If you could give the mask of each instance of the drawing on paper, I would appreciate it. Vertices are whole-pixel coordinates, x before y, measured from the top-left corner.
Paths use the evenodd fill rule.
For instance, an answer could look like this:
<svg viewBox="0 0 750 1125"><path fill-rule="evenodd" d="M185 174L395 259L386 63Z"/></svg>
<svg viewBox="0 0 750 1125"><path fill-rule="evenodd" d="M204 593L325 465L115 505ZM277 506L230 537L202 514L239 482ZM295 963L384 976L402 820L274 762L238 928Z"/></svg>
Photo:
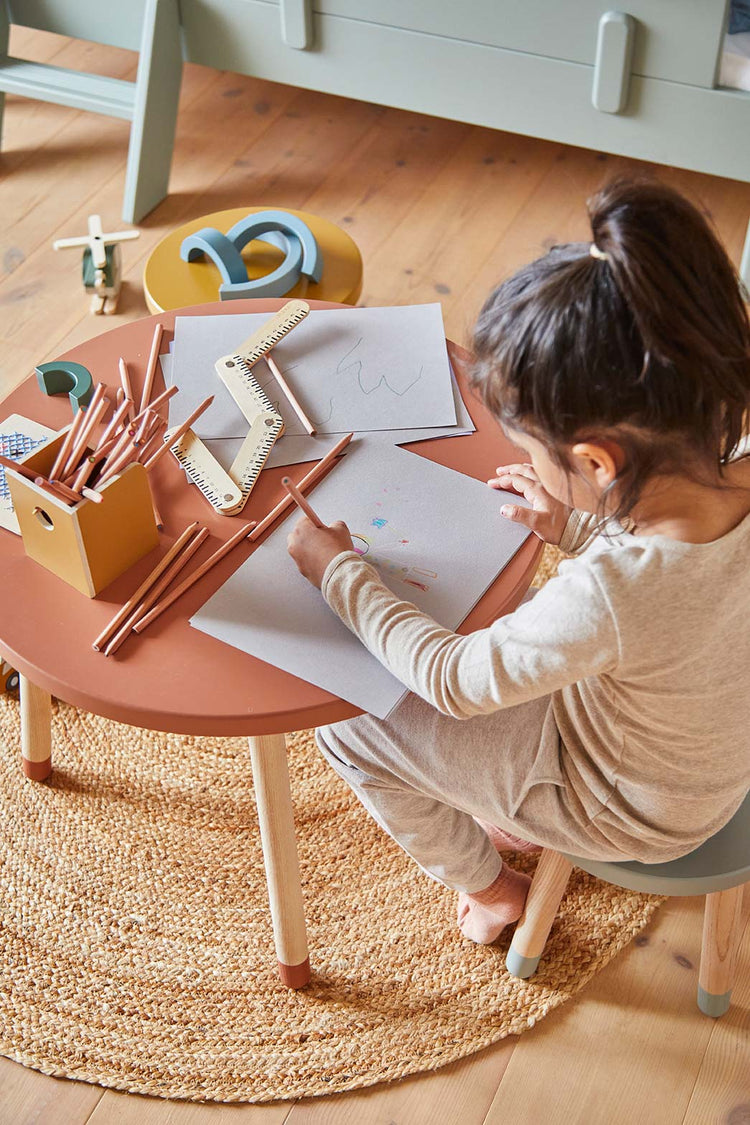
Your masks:
<svg viewBox="0 0 750 1125"><path fill-rule="evenodd" d="M421 567L401 562L398 556L409 543L409 539L383 516L379 515L371 518L365 529L351 532L355 551L373 565L387 578L392 578L402 583L427 592L438 578L437 572ZM378 507L382 506L381 502L377 502Z"/></svg>
<svg viewBox="0 0 750 1125"><path fill-rule="evenodd" d="M344 376L347 381L347 391L355 381L364 396L369 396L382 387L399 399L407 394L423 377L424 366L420 365L416 373L399 371L389 373L368 369L363 361L354 355L365 339L361 336L336 364L331 381L335 390L334 376ZM278 393L278 386L269 368L264 364L268 373L267 380L258 379L259 384L271 401L274 409L286 416L288 409L286 398ZM311 416L311 420L318 431L332 422L335 411L336 393L329 396L327 412L320 416ZM290 415L286 420L287 432L297 432L298 426L295 418ZM284 370L284 375L291 375L293 381L295 368L301 366L298 362L288 364Z"/></svg>
<svg viewBox="0 0 750 1125"><path fill-rule="evenodd" d="M391 384L388 375L382 374L375 382L375 377L368 371L363 372L363 363L360 359L355 358L348 362L362 343L364 337L360 337L350 350L346 353L336 367L336 374L353 374L360 388L365 395L369 395L383 385L393 394L401 397L405 394L422 378L423 366L420 366L417 375L400 388Z"/></svg>

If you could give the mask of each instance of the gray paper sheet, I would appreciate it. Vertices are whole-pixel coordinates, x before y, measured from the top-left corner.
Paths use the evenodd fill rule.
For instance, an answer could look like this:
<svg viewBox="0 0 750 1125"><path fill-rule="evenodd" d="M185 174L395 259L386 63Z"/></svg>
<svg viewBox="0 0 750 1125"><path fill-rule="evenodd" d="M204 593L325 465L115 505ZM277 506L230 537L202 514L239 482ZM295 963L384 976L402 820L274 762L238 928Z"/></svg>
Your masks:
<svg viewBox="0 0 750 1125"><path fill-rule="evenodd" d="M274 359L319 434L339 434L351 431L402 429L456 425L456 415L440 304L426 305L315 310L274 348ZM214 364L219 357L233 352L253 332L269 319L266 313L175 318L172 372L181 393L170 401L170 426L180 423L211 392L215 400L193 427L200 438L240 438L246 433L245 419L215 372ZM288 435L305 435L304 428L263 360L252 369L257 379L283 417Z"/></svg>
<svg viewBox="0 0 750 1125"><path fill-rule="evenodd" d="M390 588L452 630L457 627L530 533L501 516L500 508L510 495L490 489L486 484L398 448L352 441L349 453L309 495L309 501L324 522L345 519L358 550L377 567ZM289 529L299 517L297 509L252 555L190 621L194 627L331 692L378 717L385 718L403 696L406 689L365 648L326 605L320 593L300 575L286 548Z"/></svg>
<svg viewBox="0 0 750 1125"><path fill-rule="evenodd" d="M362 437L366 434L369 440L385 441L391 444L400 444L440 437L450 437L465 436L474 432L476 428L463 401L455 376L451 367L451 381L457 424L452 426L356 432L354 437ZM296 464L320 459L339 439L339 435L285 434L274 445L265 464L269 468ZM228 470L240 449L243 438L203 438L204 442L221 466ZM173 359L171 354L164 353L160 358L165 384L170 387L172 381Z"/></svg>

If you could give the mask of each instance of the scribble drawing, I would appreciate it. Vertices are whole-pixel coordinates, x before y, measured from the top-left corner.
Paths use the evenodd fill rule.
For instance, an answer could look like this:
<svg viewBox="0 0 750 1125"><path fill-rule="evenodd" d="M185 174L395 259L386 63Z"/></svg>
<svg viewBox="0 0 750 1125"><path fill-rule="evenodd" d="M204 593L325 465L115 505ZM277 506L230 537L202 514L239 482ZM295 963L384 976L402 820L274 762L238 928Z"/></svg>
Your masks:
<svg viewBox="0 0 750 1125"><path fill-rule="evenodd" d="M358 358L352 358L362 343L362 336L357 341L345 354L337 365L335 373L339 375L345 375L356 380L363 394L370 395L380 387L384 387L398 397L402 397L423 377L424 367L420 366L415 376L403 387L395 386L390 382L387 374L369 373L365 368L363 361Z"/></svg>
<svg viewBox="0 0 750 1125"><path fill-rule="evenodd" d="M427 592L438 578L438 574L425 568L400 562L398 556L411 541L403 533L391 525L387 519L378 516L371 519L366 532L357 531L352 533L354 550L378 568L383 574L405 584ZM377 506L382 506L378 501Z"/></svg>

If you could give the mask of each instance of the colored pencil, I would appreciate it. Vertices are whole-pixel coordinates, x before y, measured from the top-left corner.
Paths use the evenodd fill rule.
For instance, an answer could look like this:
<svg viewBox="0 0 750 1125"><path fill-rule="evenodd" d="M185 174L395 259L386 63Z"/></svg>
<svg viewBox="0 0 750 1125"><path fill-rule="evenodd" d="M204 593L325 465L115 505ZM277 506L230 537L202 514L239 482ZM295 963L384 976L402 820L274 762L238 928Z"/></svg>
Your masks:
<svg viewBox="0 0 750 1125"><path fill-rule="evenodd" d="M157 323L155 327L151 347L144 383L139 409L141 413L150 403L150 399L161 342L163 330L161 323Z"/></svg>
<svg viewBox="0 0 750 1125"><path fill-rule="evenodd" d="M41 475L34 478L34 483L38 486L48 491L67 504L78 503L81 499L80 495L60 481L50 481Z"/></svg>
<svg viewBox="0 0 750 1125"><path fill-rule="evenodd" d="M312 507L289 477L283 477L282 484L294 501L308 518L316 527L321 528L326 526L320 519Z"/></svg>
<svg viewBox="0 0 750 1125"><path fill-rule="evenodd" d="M171 564L152 588L144 597L109 643L104 650L104 655L109 656L116 652L131 632L138 621L154 603L174 578L184 567L191 557L199 548L208 536L208 528L202 527L173 560Z"/></svg>
<svg viewBox="0 0 750 1125"><path fill-rule="evenodd" d="M173 430L167 432L164 436L164 443L161 449L159 449L145 463L145 469L150 470L161 458L179 438L183 436L193 423L210 405L215 400L212 394L202 402L189 416L184 422Z"/></svg>
<svg viewBox="0 0 750 1125"><path fill-rule="evenodd" d="M109 406L109 400L103 395L107 387L104 383L98 384L86 411L86 416L63 468L59 474L59 479L65 479L75 472L81 459L85 452L90 437L96 425L101 421Z"/></svg>
<svg viewBox="0 0 750 1125"><path fill-rule="evenodd" d="M92 646L97 652L111 638L121 624L138 604L143 596L149 591L194 533L199 521L195 521L186 527L172 546L158 564L147 576L131 597L121 608L95 640Z"/></svg>
<svg viewBox="0 0 750 1125"><path fill-rule="evenodd" d="M79 409L76 413L73 421L59 450L49 474L51 479L56 479L59 475L68 458L71 449L85 421L85 410Z"/></svg>
<svg viewBox="0 0 750 1125"><path fill-rule="evenodd" d="M117 407L113 415L94 448L92 456L101 452L113 436L116 435L118 428L125 423L129 410L133 405L132 400L125 398Z"/></svg>
<svg viewBox="0 0 750 1125"><path fill-rule="evenodd" d="M270 352L268 352L263 357L276 380L297 416L306 430L310 435L314 435L316 431L292 391Z"/></svg>
<svg viewBox="0 0 750 1125"><path fill-rule="evenodd" d="M349 433L342 438L297 484L297 488L301 489L316 482L325 470L352 439L354 433ZM250 535L250 540L255 540L294 502L292 496L288 493L257 525Z"/></svg>
<svg viewBox="0 0 750 1125"><path fill-rule="evenodd" d="M124 358L120 357L118 365L122 389L125 399L131 401L131 418L135 408L135 402L127 364Z"/></svg>
<svg viewBox="0 0 750 1125"><path fill-rule="evenodd" d="M137 424L147 410L157 411L160 405L178 393L179 388L174 385L169 387L155 398L150 404L136 415L133 420Z"/></svg>
<svg viewBox="0 0 750 1125"><path fill-rule="evenodd" d="M133 627L135 632L140 633L154 620L188 590L241 541L248 537L255 525L255 520L245 525L210 556L191 574L143 617L139 619Z"/></svg>

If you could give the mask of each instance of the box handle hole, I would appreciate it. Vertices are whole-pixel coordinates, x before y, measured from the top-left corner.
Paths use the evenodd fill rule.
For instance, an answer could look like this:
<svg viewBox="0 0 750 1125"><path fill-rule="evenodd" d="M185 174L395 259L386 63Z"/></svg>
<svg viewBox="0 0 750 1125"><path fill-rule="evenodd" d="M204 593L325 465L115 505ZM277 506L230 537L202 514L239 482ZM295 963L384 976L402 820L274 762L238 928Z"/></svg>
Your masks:
<svg viewBox="0 0 750 1125"><path fill-rule="evenodd" d="M50 531L54 529L54 525L53 521L46 511L37 506L33 509L33 513L38 521L46 530Z"/></svg>

